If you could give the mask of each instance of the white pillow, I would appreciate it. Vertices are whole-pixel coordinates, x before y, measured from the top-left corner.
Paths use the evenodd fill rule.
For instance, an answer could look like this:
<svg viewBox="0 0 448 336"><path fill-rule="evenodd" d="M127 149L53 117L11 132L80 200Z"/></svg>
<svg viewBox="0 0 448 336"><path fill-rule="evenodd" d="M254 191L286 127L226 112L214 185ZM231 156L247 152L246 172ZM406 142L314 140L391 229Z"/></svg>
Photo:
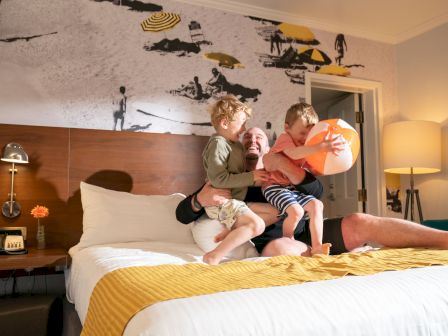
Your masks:
<svg viewBox="0 0 448 336"><path fill-rule="evenodd" d="M162 241L178 243L194 243L189 226L180 223L176 220L175 211L178 203L186 197L182 194L162 195L136 195L125 192L113 191L81 182L80 186L83 211L83 232L78 247L83 248L94 245L122 242L143 241Z"/></svg>
<svg viewBox="0 0 448 336"><path fill-rule="evenodd" d="M197 220L192 224L191 229L194 239L196 243L204 252L208 252L214 249L220 243L215 243L214 239L217 234L221 232L224 227L218 220L211 219L205 215L203 215ZM232 259L241 259L254 257L258 257L259 255L254 245L251 241L248 241L228 253L226 257Z"/></svg>

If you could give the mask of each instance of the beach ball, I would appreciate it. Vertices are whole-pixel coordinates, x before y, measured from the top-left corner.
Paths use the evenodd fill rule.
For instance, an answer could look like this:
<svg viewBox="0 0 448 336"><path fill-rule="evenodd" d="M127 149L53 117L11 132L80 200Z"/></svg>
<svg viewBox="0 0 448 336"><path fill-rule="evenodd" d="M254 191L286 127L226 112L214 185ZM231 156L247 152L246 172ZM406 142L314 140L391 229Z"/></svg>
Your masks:
<svg viewBox="0 0 448 336"><path fill-rule="evenodd" d="M347 171L353 166L359 153L360 145L360 140L357 131L350 125L342 119L330 119L318 122L310 131L307 137L305 145L313 145L319 143L325 139L332 139L340 135L345 139L346 143L343 150L337 153L337 155L331 152L319 152L306 157L307 163L317 172L322 175L331 175Z"/></svg>

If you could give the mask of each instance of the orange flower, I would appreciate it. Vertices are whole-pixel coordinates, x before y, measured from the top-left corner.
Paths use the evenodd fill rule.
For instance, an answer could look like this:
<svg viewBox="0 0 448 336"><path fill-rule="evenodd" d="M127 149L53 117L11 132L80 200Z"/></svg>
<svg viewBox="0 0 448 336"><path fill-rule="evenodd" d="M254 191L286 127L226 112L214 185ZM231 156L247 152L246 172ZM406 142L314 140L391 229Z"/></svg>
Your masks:
<svg viewBox="0 0 448 336"><path fill-rule="evenodd" d="M48 216L49 215L49 211L47 207L38 205L36 205L31 211L31 215L35 218L43 218Z"/></svg>

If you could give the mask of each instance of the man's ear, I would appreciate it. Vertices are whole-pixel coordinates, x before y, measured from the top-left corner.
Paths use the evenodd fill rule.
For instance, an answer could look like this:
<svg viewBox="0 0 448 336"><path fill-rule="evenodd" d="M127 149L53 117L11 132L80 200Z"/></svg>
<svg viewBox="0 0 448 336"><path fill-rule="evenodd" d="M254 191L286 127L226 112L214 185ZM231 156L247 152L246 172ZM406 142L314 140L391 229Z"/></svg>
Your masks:
<svg viewBox="0 0 448 336"><path fill-rule="evenodd" d="M284 129L285 131L289 130L289 126L288 123L285 123L284 125Z"/></svg>

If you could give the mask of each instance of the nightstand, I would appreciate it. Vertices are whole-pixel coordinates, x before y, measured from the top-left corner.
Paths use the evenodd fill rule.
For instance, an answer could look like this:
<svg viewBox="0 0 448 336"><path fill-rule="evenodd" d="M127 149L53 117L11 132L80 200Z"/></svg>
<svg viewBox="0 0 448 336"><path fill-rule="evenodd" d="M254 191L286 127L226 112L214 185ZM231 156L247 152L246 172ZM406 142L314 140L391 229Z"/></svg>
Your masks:
<svg viewBox="0 0 448 336"><path fill-rule="evenodd" d="M5 270L25 270L29 272L36 268L48 267L51 268L53 267L57 270L62 270L68 267L71 261L67 252L63 249L52 248L44 249L29 248L27 254L15 255L4 255L0 256L0 271Z"/></svg>
<svg viewBox="0 0 448 336"><path fill-rule="evenodd" d="M11 297L0 298L0 333L7 335L60 335L62 330L62 297L54 295L16 295L15 290L16 276L14 275L13 291ZM70 258L66 250L54 248L41 249L29 248L27 254L15 255L0 255L0 271L6 272L9 271L16 273L29 273L36 269L48 268L53 269L57 272L66 269L70 263Z"/></svg>

